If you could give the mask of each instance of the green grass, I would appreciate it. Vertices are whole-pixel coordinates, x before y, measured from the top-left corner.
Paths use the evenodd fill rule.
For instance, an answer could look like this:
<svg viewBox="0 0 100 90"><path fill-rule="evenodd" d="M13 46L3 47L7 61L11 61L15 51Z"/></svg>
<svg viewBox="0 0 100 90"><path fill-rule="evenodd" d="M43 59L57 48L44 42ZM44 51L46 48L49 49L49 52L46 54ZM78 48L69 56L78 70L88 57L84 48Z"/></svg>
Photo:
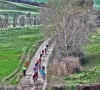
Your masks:
<svg viewBox="0 0 100 90"><path fill-rule="evenodd" d="M1 30L0 33L0 82L4 76L7 76L13 72L18 66L20 62L20 59L22 55L25 51L29 51L28 50L34 43L34 47L36 47L37 43L36 42L40 40L41 36L40 31L39 29L34 29L30 28L26 30L27 29L22 28L24 29L18 30L12 30L14 29L8 30Z"/></svg>
<svg viewBox="0 0 100 90"><path fill-rule="evenodd" d="M91 43L91 44L88 45L84 47L84 52L87 56L88 57L92 57L88 59L89 62L84 65L83 66L83 70L79 73L77 73L67 77L64 77L64 79L66 83L69 87L69 90L76 90L76 86L80 84L98 84L100 81L100 30L98 30L98 32L92 35L90 39L89 39Z"/></svg>
<svg viewBox="0 0 100 90"><path fill-rule="evenodd" d="M0 14L3 15L5 15L6 12L10 17L16 15L16 14L19 15L25 15L29 13L29 11L23 11L19 10L21 11L17 10L0 10ZM31 12L32 15L36 16L40 13L37 12Z"/></svg>
<svg viewBox="0 0 100 90"><path fill-rule="evenodd" d="M99 83L100 81L100 56L99 58L94 60L97 60L93 63L89 64L87 64L89 69L85 70L82 71L82 72L74 74L70 76L64 78L64 80L65 80L67 85L68 85L70 89L68 90L76 90L76 86L80 84L89 84L87 85L92 84L94 85Z"/></svg>
<svg viewBox="0 0 100 90"><path fill-rule="evenodd" d="M34 12L32 11L37 12L40 10L40 7L35 6L27 4L21 3L12 2L8 1L5 1L7 5L12 5L8 7L10 8L11 10L13 6L14 11L16 9L26 11L26 10L29 11ZM5 9L7 9L6 6Z"/></svg>
<svg viewBox="0 0 100 90"><path fill-rule="evenodd" d="M0 15L4 15L6 12L9 16L13 16L15 14L19 14L23 15L21 14L25 15L30 12L32 15L38 15L38 13L40 9L40 7L38 7L26 4L13 2L7 1L0 1Z"/></svg>
<svg viewBox="0 0 100 90"><path fill-rule="evenodd" d="M4 29L0 30L0 83L2 79L2 78L7 77L6 79L10 80L8 79L9 77L7 76L11 76L11 77L15 74L11 74L16 70L16 67L19 71L19 72L17 73L23 72L20 70L22 70L22 66L21 67L20 65L22 65L20 60L20 59L23 54L24 53L28 52L29 56L30 55L29 59L31 56L31 54L35 53L35 51L39 43L41 37L40 30L38 29L33 29L33 27L27 28L26 30L26 27L20 27L20 30L19 28L18 26L15 30L15 28L9 29ZM21 3L12 2L5 0L0 0L0 14L1 16L5 14L6 13L8 14L11 19L15 14L20 15L25 15L30 12L31 14L35 16L39 14L40 7L30 5ZM12 83L15 84L17 82L16 79L19 76L17 75L18 76L14 75L16 76L12 79ZM19 66L20 66L20 67L21 69L19 70Z"/></svg>

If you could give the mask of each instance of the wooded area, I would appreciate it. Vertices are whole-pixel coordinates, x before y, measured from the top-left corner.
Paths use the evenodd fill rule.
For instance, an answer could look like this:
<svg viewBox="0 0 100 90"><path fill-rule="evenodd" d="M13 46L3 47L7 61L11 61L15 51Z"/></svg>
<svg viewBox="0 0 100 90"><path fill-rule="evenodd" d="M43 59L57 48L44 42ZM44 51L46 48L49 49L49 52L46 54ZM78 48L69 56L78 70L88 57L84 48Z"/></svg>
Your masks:
<svg viewBox="0 0 100 90"><path fill-rule="evenodd" d="M95 25L95 15L94 17L93 9L91 7L91 1L87 0L69 0L49 0L48 6L47 4L46 7L48 8L43 8L40 13L41 13L40 16L42 23L44 24L43 31L44 35L49 37L54 36L55 38L56 43L56 47L55 48L57 57L74 56L79 56L82 51L82 47L88 43L89 43L88 39L91 34L94 30L93 29Z"/></svg>
<svg viewBox="0 0 100 90"><path fill-rule="evenodd" d="M11 18L7 15L9 14L5 14L5 15L1 17L0 15L0 28L5 28L11 26L11 27L14 26L12 27L20 26L31 25L29 26L33 25L37 25L40 24L40 21L38 17L34 16L32 16L29 12L26 16L24 15L14 15L13 18Z"/></svg>

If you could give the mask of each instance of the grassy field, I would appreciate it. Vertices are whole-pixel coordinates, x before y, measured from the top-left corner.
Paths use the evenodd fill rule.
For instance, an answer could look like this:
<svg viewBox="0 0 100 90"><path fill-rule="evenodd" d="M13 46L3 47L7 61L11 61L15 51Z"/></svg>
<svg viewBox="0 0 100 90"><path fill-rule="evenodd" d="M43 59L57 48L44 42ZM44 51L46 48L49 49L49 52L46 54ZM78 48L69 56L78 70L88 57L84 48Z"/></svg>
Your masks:
<svg viewBox="0 0 100 90"><path fill-rule="evenodd" d="M5 15L5 13L9 13L8 14L11 19L14 15L18 14L16 15L25 15L29 13L28 11L23 11L19 10L21 11L17 10L19 11L11 10L0 10L0 14L3 15ZM32 15L36 16L40 13L37 12L31 12Z"/></svg>
<svg viewBox="0 0 100 90"><path fill-rule="evenodd" d="M13 72L19 70L18 72L18 74L19 74L22 69L22 67L23 63L21 63L22 61L20 60L24 52L25 55L27 51L29 55L30 53L30 55L29 59L31 56L31 54L35 53L35 49L36 51L38 44L39 46L39 41L41 41L42 34L41 36L40 31L39 29L33 29L33 27L28 27L28 26L26 27L20 27L20 30L19 27L15 29L16 28L8 29L4 29L0 30L0 83L1 81L4 77L9 81L9 78L13 76L15 77L11 80L13 85L14 84L16 84L16 78L21 75L15 75L16 73L13 74ZM12 2L5 0L0 0L0 16L5 15L3 14L7 13L11 19L15 14L20 15L25 15L29 13L29 12L34 16L38 15L39 13L40 7L30 5L21 3ZM21 68L20 70L18 69ZM31 50L32 48L32 52Z"/></svg>
<svg viewBox="0 0 100 90"><path fill-rule="evenodd" d="M26 4L21 3L17 3L8 1L3 0L5 1L0 1L0 15L4 15L6 13L11 16L13 16L15 14L21 14L22 15L23 14L24 15L30 12L30 13L34 15L38 15L38 13L40 9L40 7L38 7Z"/></svg>
<svg viewBox="0 0 100 90"><path fill-rule="evenodd" d="M92 85L97 84L100 82L100 30L98 30L98 33L92 35L90 39L91 43L91 44L86 46L85 49L85 53L88 57L92 57L90 58L86 60L85 59L86 64L84 64L83 69L84 70L79 73L74 74L68 77L64 77L64 79L66 83L70 88L69 90L77 90L75 89L77 85L82 84L94 84Z"/></svg>
<svg viewBox="0 0 100 90"><path fill-rule="evenodd" d="M31 29L33 28L25 29L23 28L19 30L12 30L14 29L6 30L1 30L0 33L0 81L1 81L3 77L4 79L4 75L5 77L8 76L10 74L18 67L20 60L21 57L26 50L27 52L29 48L33 45L34 45L34 50L37 44L37 41L40 41L41 37L40 30L38 29Z"/></svg>

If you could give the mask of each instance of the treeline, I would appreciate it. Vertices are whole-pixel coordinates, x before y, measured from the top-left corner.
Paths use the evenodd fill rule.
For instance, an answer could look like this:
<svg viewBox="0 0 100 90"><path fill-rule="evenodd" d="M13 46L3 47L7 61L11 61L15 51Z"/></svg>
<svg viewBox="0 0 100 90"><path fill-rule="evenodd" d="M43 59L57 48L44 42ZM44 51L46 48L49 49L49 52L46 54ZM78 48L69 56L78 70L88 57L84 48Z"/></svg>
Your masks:
<svg viewBox="0 0 100 90"><path fill-rule="evenodd" d="M9 0L7 1L15 2L28 4L36 6L44 7L45 5L45 3L44 2L40 2L40 3L35 0L35 2L33 2L30 0Z"/></svg>
<svg viewBox="0 0 100 90"><path fill-rule="evenodd" d="M40 21L38 17L34 16L33 16L29 13L26 15L14 15L13 18L10 18L8 14L3 15L5 16L0 16L0 28L5 28L10 26L11 27L22 26L31 25L29 26L35 25L39 25L40 23Z"/></svg>

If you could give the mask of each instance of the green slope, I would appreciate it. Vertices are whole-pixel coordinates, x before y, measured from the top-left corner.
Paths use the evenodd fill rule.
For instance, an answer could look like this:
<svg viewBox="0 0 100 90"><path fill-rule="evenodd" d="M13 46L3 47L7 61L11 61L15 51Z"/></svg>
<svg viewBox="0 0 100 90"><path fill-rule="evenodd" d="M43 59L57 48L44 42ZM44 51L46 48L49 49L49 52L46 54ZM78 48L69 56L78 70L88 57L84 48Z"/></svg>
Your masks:
<svg viewBox="0 0 100 90"><path fill-rule="evenodd" d="M21 11L17 10L16 11L14 10L0 10L0 14L3 15L6 13L10 15L8 16L12 16L16 14L25 15L30 12L28 11L23 11L19 10ZM32 12L30 13L34 15L34 16L38 15L38 12Z"/></svg>
<svg viewBox="0 0 100 90"><path fill-rule="evenodd" d="M0 1L0 15L2 15L6 13L7 13L12 16L12 15L17 14L26 14L30 12L30 13L34 15L38 15L38 13L40 9L40 7L38 7L26 4L21 3L17 3L8 1Z"/></svg>
<svg viewBox="0 0 100 90"><path fill-rule="evenodd" d="M35 52L36 48L39 43L37 42L41 40L41 36L40 31L39 29L33 29L33 27L24 27L26 28L22 27L24 28L18 28L14 29L14 28L7 30L4 29L0 31L0 83L2 79L3 78L14 72L16 68L18 68L21 61L20 62L21 56L22 56L24 52L26 52L31 55L31 54ZM20 66L20 69L22 69L22 66ZM28 28L27 30L25 29ZM28 53L29 52L31 53Z"/></svg>

